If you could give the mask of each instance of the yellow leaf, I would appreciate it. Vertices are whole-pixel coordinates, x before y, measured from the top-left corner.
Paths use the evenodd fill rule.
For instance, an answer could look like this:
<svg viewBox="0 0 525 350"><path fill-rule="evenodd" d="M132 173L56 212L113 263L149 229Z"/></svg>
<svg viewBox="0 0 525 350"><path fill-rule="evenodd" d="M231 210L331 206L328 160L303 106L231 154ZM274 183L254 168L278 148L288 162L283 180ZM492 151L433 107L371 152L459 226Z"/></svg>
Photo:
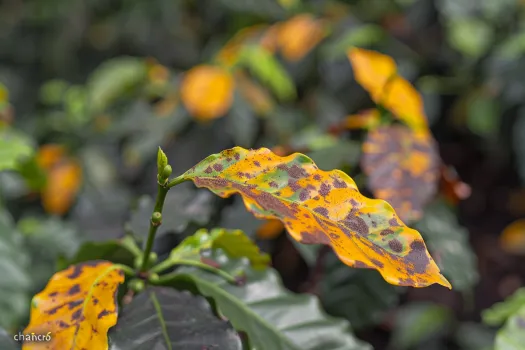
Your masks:
<svg viewBox="0 0 525 350"><path fill-rule="evenodd" d="M208 65L200 65L191 69L186 73L181 85L181 99L185 107L196 119L204 121L218 118L227 113L233 103L234 81L230 73L222 68Z"/></svg>
<svg viewBox="0 0 525 350"><path fill-rule="evenodd" d="M503 249L507 252L513 254L525 254L525 219L521 219L512 223L505 228L500 237L500 243Z"/></svg>
<svg viewBox="0 0 525 350"><path fill-rule="evenodd" d="M65 150L63 146L56 144L48 144L40 147L37 156L37 162L41 168L45 170L49 170L61 161L65 155Z"/></svg>
<svg viewBox="0 0 525 350"><path fill-rule="evenodd" d="M348 51L348 57L352 65L355 79L364 89L368 91L372 99L377 103L382 97L387 81L396 74L397 68L393 59L389 56L373 51L357 48L353 48Z"/></svg>
<svg viewBox="0 0 525 350"><path fill-rule="evenodd" d="M373 129L379 126L380 120L380 112L376 109L369 109L360 112L360 113L348 116L347 116L343 122L344 128L349 130L360 129L369 129L367 130Z"/></svg>
<svg viewBox="0 0 525 350"><path fill-rule="evenodd" d="M65 159L60 164L56 165L49 170L47 174L47 181L42 193L42 203L45 210L49 213L57 215L62 215L66 213L71 206L82 183L82 172L81 168L77 162L69 159Z"/></svg>
<svg viewBox="0 0 525 350"><path fill-rule="evenodd" d="M274 220L268 220L258 228L256 232L256 236L261 239L266 239L268 240L273 239L280 235L283 231L284 230L284 226L281 221L273 219Z"/></svg>
<svg viewBox="0 0 525 350"><path fill-rule="evenodd" d="M116 296L119 285L124 282L124 272L116 265L107 261L92 261L71 266L65 270L55 273L43 291L33 297L29 326L24 330L24 334L46 334L50 332L51 342L40 342L24 343L22 350L82 350L87 349L108 350L108 329L115 325L117 321L118 306L116 302Z"/></svg>
<svg viewBox="0 0 525 350"><path fill-rule="evenodd" d="M283 57L289 61L297 61L301 59L309 52L325 37L326 33L324 22L320 20L317 20L312 16L308 14L300 14L281 24L277 34L277 43L283 55Z"/></svg>
<svg viewBox="0 0 525 350"><path fill-rule="evenodd" d="M280 220L290 235L299 242L310 244L322 243L332 247L342 262L352 267L377 269L386 281L395 285L422 287L435 283L451 288L450 283L441 275L438 267L427 251L426 246L419 232L406 226L388 203L382 200L365 198L359 191L354 181L345 173L339 170L321 171L308 156L296 153L286 157L279 157L266 148L251 150L236 147L208 157L179 177L181 181L191 180L199 187L206 187L218 195L225 198L237 193L243 197L246 208L259 218Z"/></svg>

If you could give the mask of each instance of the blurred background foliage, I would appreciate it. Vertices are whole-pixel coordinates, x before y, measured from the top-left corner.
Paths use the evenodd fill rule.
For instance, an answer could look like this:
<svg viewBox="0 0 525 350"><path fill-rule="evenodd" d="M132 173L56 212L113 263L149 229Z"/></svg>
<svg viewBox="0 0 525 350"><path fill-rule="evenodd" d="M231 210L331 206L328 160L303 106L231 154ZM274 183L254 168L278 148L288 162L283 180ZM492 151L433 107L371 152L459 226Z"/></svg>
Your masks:
<svg viewBox="0 0 525 350"><path fill-rule="evenodd" d="M379 349L523 349L525 326L525 260L525 2L517 0L338 0L158 0L154 1L88 0L7 0L0 3L0 172L0 183L0 326L14 332L27 323L30 296L42 289L61 259L73 256L82 242L121 238L127 231L144 240L156 186L155 153L161 145L178 175L208 155L233 146L266 147L283 156L297 151L307 154L324 170L339 168L351 175L366 195L388 199L407 223L421 231L435 260L455 288L451 291L435 286L419 290L388 285L376 271L347 268L325 247L299 245L286 237L280 222L256 220L246 212L240 198L221 199L185 183L169 192L166 207L172 214L161 228L154 250L164 256L182 239L201 227L239 228L258 240L262 248L272 253L273 264L291 291L318 294L327 312L350 321L357 335ZM398 75L413 84L421 96L432 135L419 140L406 129L387 126L394 116L410 126L393 108L374 107L375 95L358 76L373 77L374 69L355 71L346 51L353 46L375 50L394 58ZM414 169L432 158L424 180ZM402 89L398 106L411 91Z"/></svg>

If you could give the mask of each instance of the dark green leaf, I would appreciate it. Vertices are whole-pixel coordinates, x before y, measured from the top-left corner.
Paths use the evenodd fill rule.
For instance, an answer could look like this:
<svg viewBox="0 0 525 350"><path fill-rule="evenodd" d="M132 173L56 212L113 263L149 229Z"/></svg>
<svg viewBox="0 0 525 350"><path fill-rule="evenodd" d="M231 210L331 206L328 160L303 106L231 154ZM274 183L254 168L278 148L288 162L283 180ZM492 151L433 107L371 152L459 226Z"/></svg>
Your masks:
<svg viewBox="0 0 525 350"><path fill-rule="evenodd" d="M0 349L5 350L16 350L21 349L19 345L15 343L13 336L13 335L7 333L4 329L0 328Z"/></svg>
<svg viewBox="0 0 525 350"><path fill-rule="evenodd" d="M468 232L458 224L456 216L448 206L441 200L437 200L426 208L423 218L415 224L415 228L421 233L433 257L444 275L449 278L454 290L463 291L470 289L477 283L479 279L476 256L471 249L468 239Z"/></svg>
<svg viewBox="0 0 525 350"><path fill-rule="evenodd" d="M495 304L490 308L482 312L483 321L487 324L493 326L498 326L505 322L508 318L512 316L516 311L525 306L525 288L520 288L504 301Z"/></svg>
<svg viewBox="0 0 525 350"><path fill-rule="evenodd" d="M23 244L23 240L20 234L15 228L10 214L0 206L0 277L0 311L0 327L8 328L17 327L22 318L26 316L29 311L30 291L32 284L29 272L29 258Z"/></svg>
<svg viewBox="0 0 525 350"><path fill-rule="evenodd" d="M399 310L396 318L391 344L397 349L408 349L431 338L442 334L448 330L453 320L453 314L447 309L441 306L429 303L412 303Z"/></svg>
<svg viewBox="0 0 525 350"><path fill-rule="evenodd" d="M377 271L362 269L353 269L349 268L338 259L332 251L325 257L323 273L324 273L320 283L320 297L326 310L332 315L346 318L354 328L360 328L379 323L392 306L398 303L400 294L404 289L387 283Z"/></svg>
<svg viewBox="0 0 525 350"><path fill-rule="evenodd" d="M214 300L220 313L230 320L233 325L237 330L246 332L252 349L305 350L357 349L362 350L371 349L370 346L359 341L349 332L349 324L345 321L328 316L323 311L317 298L311 295L296 295L286 290L282 285L281 279L274 270L256 271L250 268L248 262L240 259L229 259L221 250L215 250L209 257L221 264L221 269L233 275L240 271L244 271L246 279L244 286L238 286L230 284L220 277L195 268L187 267L180 268L177 275L166 283L175 286L193 286L201 294Z"/></svg>
<svg viewBox="0 0 525 350"><path fill-rule="evenodd" d="M207 301L203 297L191 295L187 292L180 292L171 288L159 287L151 287L134 298L132 302L123 309L119 316L118 324L109 331L109 350L198 350L207 349L242 350L242 344L239 336L228 322L218 319L213 313Z"/></svg>

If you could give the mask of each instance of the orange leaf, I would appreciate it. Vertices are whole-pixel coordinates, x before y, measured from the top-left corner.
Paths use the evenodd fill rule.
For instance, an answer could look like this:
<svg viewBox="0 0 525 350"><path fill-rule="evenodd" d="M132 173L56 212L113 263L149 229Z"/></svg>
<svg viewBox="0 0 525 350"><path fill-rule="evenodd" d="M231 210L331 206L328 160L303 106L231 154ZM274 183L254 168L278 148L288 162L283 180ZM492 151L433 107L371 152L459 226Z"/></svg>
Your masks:
<svg viewBox="0 0 525 350"><path fill-rule="evenodd" d="M59 350L108 349L108 329L115 325L117 321L118 306L116 300L116 296L119 285L124 282L124 274L119 266L107 261L100 260L87 262L71 266L65 270L55 273L43 291L34 296L31 309L30 322L23 334L46 334L50 332L51 342L44 342L24 343L23 350L39 350L48 349Z"/></svg>
<svg viewBox="0 0 525 350"><path fill-rule="evenodd" d="M370 132L363 146L362 168L368 177L369 185L374 194L378 198L386 200L394 207L403 220L412 221L421 218L425 204L436 194L440 161L436 143L431 136L414 132L410 129L402 125L390 125L392 126L381 127Z"/></svg>
<svg viewBox="0 0 525 350"><path fill-rule="evenodd" d="M360 112L360 113L348 116L347 116L343 122L344 128L349 130L360 129L372 129L378 127L380 122L380 112L376 109L369 109Z"/></svg>
<svg viewBox="0 0 525 350"><path fill-rule="evenodd" d="M256 236L261 239L266 239L268 240L273 239L280 235L284 229L284 226L281 221L273 219L272 220L268 220L258 228L256 232Z"/></svg>
<svg viewBox="0 0 525 350"><path fill-rule="evenodd" d="M301 59L309 52L324 38L326 34L324 22L320 20L317 20L312 16L308 14L300 14L292 18L285 22L281 23L277 33L277 43L285 59L289 61L297 61Z"/></svg>
<svg viewBox="0 0 525 350"><path fill-rule="evenodd" d="M200 65L191 69L186 73L181 85L181 100L190 113L198 120L208 120L220 117L227 113L233 102L234 80L229 72L219 67L204 65Z"/></svg>
<svg viewBox="0 0 525 350"><path fill-rule="evenodd" d="M63 159L66 153L64 147L60 145L56 144L48 144L40 147L37 156L37 162L41 168L45 170L49 170Z"/></svg>
<svg viewBox="0 0 525 350"><path fill-rule="evenodd" d="M387 81L396 74L397 68L393 59L389 56L373 51L357 48L353 48L348 51L348 57L352 65L354 74L356 80L364 89L368 91L372 99L377 103L382 97Z"/></svg>
<svg viewBox="0 0 525 350"><path fill-rule="evenodd" d="M82 179L82 169L76 161L67 159L50 169L48 173L46 185L42 193L42 203L45 210L49 213L57 215L62 215L66 213L71 206L81 185Z"/></svg>
<svg viewBox="0 0 525 350"><path fill-rule="evenodd" d="M507 252L513 254L525 254L525 219L521 219L512 223L505 228L500 237L500 243L503 249Z"/></svg>
<svg viewBox="0 0 525 350"><path fill-rule="evenodd" d="M286 157L279 157L266 148L251 150L236 147L208 157L181 176L180 180L191 180L199 187L206 187L218 195L225 198L237 193L242 195L246 208L259 218L277 219L283 222L288 233L297 241L307 244L320 243L330 245L345 264L359 268L369 268L378 270L386 281L395 285L422 287L435 283L451 288L450 283L441 275L438 267L427 251L426 246L419 232L404 225L390 205L382 200L365 198L359 191L354 181L344 172L337 170L327 172L319 169L308 156L296 153Z"/></svg>

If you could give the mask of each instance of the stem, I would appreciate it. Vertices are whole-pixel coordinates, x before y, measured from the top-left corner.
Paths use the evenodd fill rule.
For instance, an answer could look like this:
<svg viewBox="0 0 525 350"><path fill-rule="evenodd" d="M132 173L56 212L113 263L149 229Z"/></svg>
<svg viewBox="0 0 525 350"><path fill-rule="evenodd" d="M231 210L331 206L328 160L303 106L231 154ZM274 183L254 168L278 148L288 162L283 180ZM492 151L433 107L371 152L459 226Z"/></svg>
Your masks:
<svg viewBox="0 0 525 350"><path fill-rule="evenodd" d="M172 266L176 265L180 265L193 266L202 269L220 276L230 283L236 283L237 281L235 277L224 271L198 261L190 260L179 259L175 260L171 260L168 258L160 264L153 269L157 272L162 271ZM161 282L165 282L169 280L180 273L175 271L159 277L155 284L159 284ZM162 265L162 269L158 267Z"/></svg>
<svg viewBox="0 0 525 350"><path fill-rule="evenodd" d="M168 257L168 258L164 260L155 266L150 269L150 272L153 273L159 273L164 271L168 269L174 265L173 261Z"/></svg>
<svg viewBox="0 0 525 350"><path fill-rule="evenodd" d="M125 265L119 264L117 264L120 269L122 269L127 276L135 276L136 274L134 270L130 267Z"/></svg>
<svg viewBox="0 0 525 350"><path fill-rule="evenodd" d="M143 253L143 263L141 268L141 272L146 272L149 261L149 258L152 248L155 236L158 228L161 224L154 224L152 220L150 220L150 224L147 242L146 247ZM162 185L158 182L158 189L156 201L154 209L154 212L162 213L163 208L166 196L170 188L166 185Z"/></svg>
<svg viewBox="0 0 525 350"><path fill-rule="evenodd" d="M171 188L185 181L188 181L189 179L184 177L184 174L177 177L172 180L167 184L167 188Z"/></svg>

